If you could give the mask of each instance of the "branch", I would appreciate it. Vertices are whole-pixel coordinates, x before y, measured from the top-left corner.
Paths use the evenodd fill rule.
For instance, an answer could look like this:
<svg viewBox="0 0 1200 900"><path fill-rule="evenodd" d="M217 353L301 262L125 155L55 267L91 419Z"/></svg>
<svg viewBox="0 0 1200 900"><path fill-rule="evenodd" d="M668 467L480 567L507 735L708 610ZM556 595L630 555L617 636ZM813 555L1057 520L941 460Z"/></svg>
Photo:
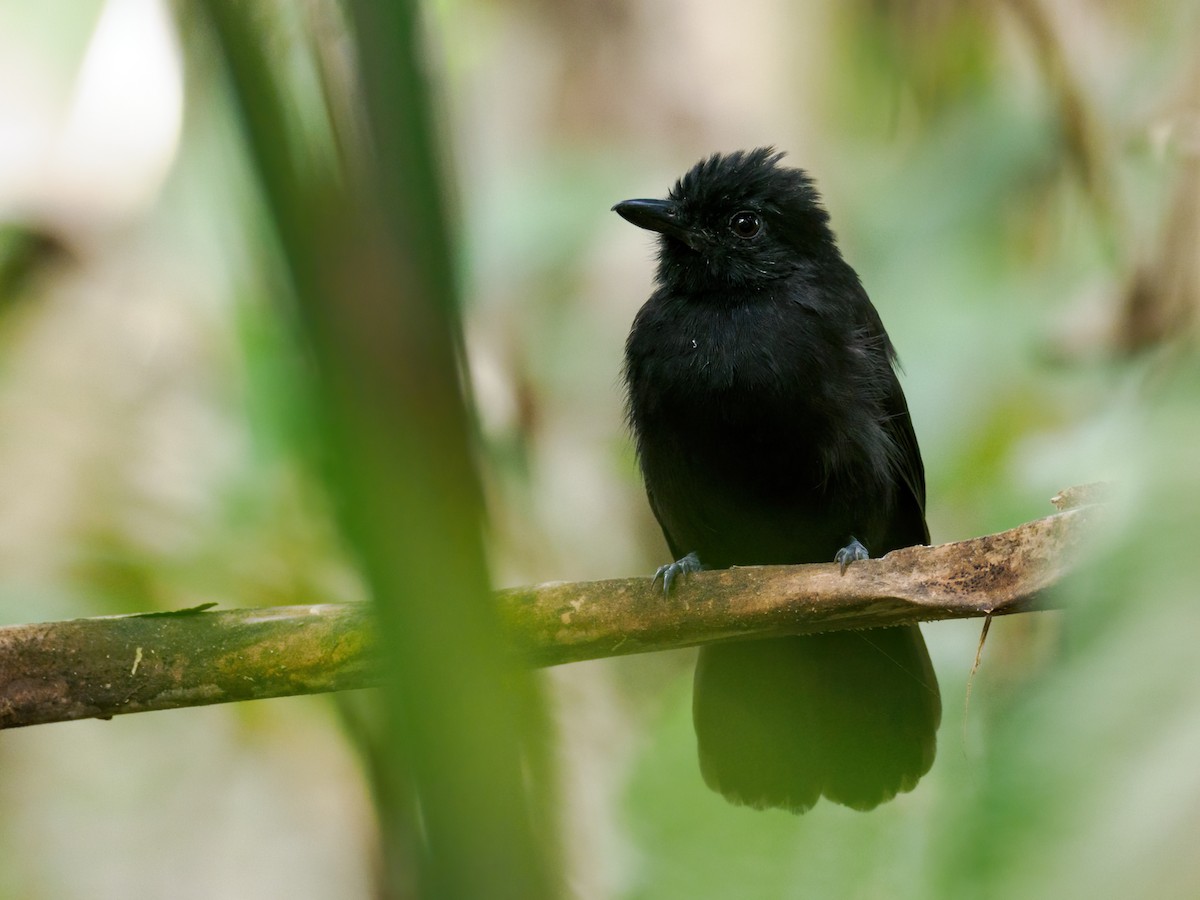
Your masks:
<svg viewBox="0 0 1200 900"><path fill-rule="evenodd" d="M842 575L835 564L741 568L697 573L668 597L646 577L583 583L554 583L502 591L496 598L517 650L533 665L543 666L723 641L1006 614L1053 606L1044 595L1074 568L1096 506L1068 510L997 534L939 546L906 548L879 559L856 562ZM299 607L107 617L0 628L0 728L234 701L361 688L377 684L377 651L368 606L325 604Z"/></svg>
<svg viewBox="0 0 1200 900"><path fill-rule="evenodd" d="M1083 524L1096 507L1065 511L997 534L939 546L905 548L878 559L855 562L842 575L837 564L737 568L696 573L667 597L646 578L583 583L554 583L505 591L499 595L503 614L522 652L538 666L706 644L723 640L772 637L1024 612L1072 570L1086 529Z"/></svg>
<svg viewBox="0 0 1200 900"><path fill-rule="evenodd" d="M308 606L104 617L0 628L0 728L226 702L359 688L378 683L368 607L358 604Z"/></svg>

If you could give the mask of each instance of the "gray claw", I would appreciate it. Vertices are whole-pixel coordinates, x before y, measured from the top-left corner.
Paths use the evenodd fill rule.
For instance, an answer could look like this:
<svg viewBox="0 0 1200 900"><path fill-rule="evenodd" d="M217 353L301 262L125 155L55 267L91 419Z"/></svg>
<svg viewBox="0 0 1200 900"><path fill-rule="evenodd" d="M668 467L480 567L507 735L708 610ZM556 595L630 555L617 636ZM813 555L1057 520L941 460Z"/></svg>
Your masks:
<svg viewBox="0 0 1200 900"><path fill-rule="evenodd" d="M662 579L664 594L670 594L671 588L677 578L681 575L685 577L695 572L700 571L705 568L694 551L678 560L661 566L656 571L652 584Z"/></svg>
<svg viewBox="0 0 1200 900"><path fill-rule="evenodd" d="M837 551L834 561L840 566L840 570L843 575L851 562L861 560L869 559L869 553L866 547L851 535L850 543L846 546Z"/></svg>

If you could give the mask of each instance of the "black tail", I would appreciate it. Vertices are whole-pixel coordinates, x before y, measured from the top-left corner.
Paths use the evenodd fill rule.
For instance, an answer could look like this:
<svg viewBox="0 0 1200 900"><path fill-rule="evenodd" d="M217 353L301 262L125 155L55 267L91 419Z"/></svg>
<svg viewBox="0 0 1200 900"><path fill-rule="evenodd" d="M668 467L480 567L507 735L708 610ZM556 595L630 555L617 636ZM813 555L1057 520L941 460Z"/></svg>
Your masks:
<svg viewBox="0 0 1200 900"><path fill-rule="evenodd" d="M731 801L759 808L780 807L799 813L809 809L820 796L858 810L868 810L913 787L933 764L941 707L937 683L920 630L912 626L714 645L701 648L695 678L693 711L702 773L707 784Z"/></svg>

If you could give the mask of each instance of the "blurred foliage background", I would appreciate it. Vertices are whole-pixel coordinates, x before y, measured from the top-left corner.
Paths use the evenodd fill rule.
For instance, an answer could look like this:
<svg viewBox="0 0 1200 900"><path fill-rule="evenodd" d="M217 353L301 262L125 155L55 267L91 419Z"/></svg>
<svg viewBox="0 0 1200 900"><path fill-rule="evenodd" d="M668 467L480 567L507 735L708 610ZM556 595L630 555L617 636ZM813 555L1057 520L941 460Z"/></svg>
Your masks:
<svg viewBox="0 0 1200 900"><path fill-rule="evenodd" d="M554 840L568 895L582 898L767 897L1193 897L1200 889L1200 668L1195 667L1200 491L1200 368L1194 355L1200 271L1200 3L1079 0L721 2L670 0L442 0L423 8L451 211L494 585L648 574L667 554L643 497L622 419L619 367L625 331L651 286L653 245L607 210L621 198L663 195L678 174L707 153L773 143L818 179L840 238L898 345L929 478L929 518L935 542L994 531L1049 512L1047 498L1067 484L1110 479L1115 496L1088 572L1064 590L1070 611L996 621L964 714L978 623L942 623L925 628L946 703L937 764L916 791L866 816L824 803L802 818L733 808L702 787L690 728L690 653L572 665L540 675L554 726ZM228 87L198 7L148 0L0 1L0 623L189 606L214 599L226 607L361 599L369 593L340 536L320 463L320 433L287 313L288 281ZM25 729L0 735L0 897L376 897L381 867L370 763L356 749L354 699L299 698ZM327 140L330 115L353 140L366 86L347 78L358 49L342 3L261 3L260 34L297 132L310 135L311 166L346 151Z"/></svg>

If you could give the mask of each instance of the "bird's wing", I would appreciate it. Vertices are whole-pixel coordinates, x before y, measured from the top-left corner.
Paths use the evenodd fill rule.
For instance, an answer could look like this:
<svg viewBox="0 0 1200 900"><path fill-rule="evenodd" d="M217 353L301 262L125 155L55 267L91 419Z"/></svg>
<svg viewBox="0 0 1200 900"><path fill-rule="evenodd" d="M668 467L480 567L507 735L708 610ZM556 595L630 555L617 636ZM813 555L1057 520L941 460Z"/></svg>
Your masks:
<svg viewBox="0 0 1200 900"><path fill-rule="evenodd" d="M882 349L886 359L886 389L880 398L884 429L890 439L892 467L900 482L896 500L896 508L888 532L886 552L906 546L929 543L930 537L925 518L926 484L922 458L905 396L896 373L898 363L895 351L878 314L860 283L858 290L862 302L859 308L862 312L861 326L877 350Z"/></svg>
<svg viewBox="0 0 1200 900"><path fill-rule="evenodd" d="M889 533L888 543L896 545L890 549L917 544L929 544L930 537L925 518L926 490L924 468L906 400L898 380L893 372L893 388L884 399L885 427L894 447L893 467L900 478L900 488L896 500L896 512Z"/></svg>

